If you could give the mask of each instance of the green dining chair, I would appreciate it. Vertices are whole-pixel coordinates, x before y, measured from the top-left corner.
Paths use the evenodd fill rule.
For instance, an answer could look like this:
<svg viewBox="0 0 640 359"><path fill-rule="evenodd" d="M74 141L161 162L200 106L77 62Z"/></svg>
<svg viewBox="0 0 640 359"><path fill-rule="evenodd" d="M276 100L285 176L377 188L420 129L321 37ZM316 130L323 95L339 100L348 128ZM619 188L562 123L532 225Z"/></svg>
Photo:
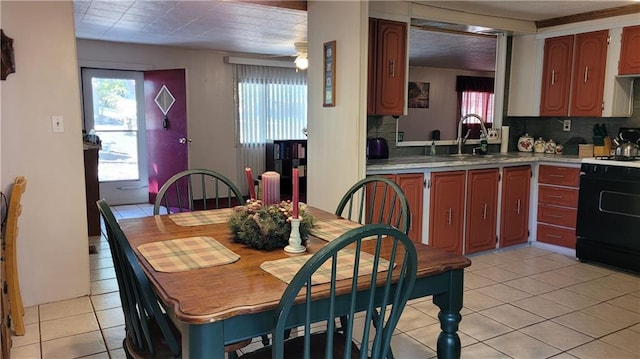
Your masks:
<svg viewBox="0 0 640 359"><path fill-rule="evenodd" d="M411 217L409 205L403 190L393 180L379 176L368 176L358 182L348 189L338 204L335 214L352 221L364 224L386 224L394 226L406 234L409 234Z"/></svg>
<svg viewBox="0 0 640 359"><path fill-rule="evenodd" d="M235 206L244 204L244 198L241 192L235 184L222 174L212 170L211 169L190 169L177 173L166 181L159 190L154 205L154 215L190 211L224 208L230 208Z"/></svg>
<svg viewBox="0 0 640 359"><path fill-rule="evenodd" d="M325 359L336 358L384 358L388 356L392 336L416 280L417 256L414 245L406 234L391 226L382 224L372 224L351 230L325 245L309 259L295 275L283 293L276 310L274 327L272 331L272 345L242 355L240 359L285 358ZM374 243L375 249L366 251L372 254L373 267L370 273L359 273L359 266L353 266L349 279L338 280L337 263L338 253L352 249L355 256L353 263L359 263L364 242ZM348 320L342 332L337 331L334 320L326 320L326 327L318 331L312 323L344 315ZM302 320L305 324L297 328L303 334L287 340L286 331ZM331 277L328 283L312 284L311 278L318 274ZM382 259L386 259L390 264L388 270L377 270L383 263ZM325 295L326 299L317 300L319 294ZM376 317L374 324L374 313L380 313ZM362 316L355 314L362 312Z"/></svg>
<svg viewBox="0 0 640 359"><path fill-rule="evenodd" d="M158 299L135 254L126 237L107 202L102 199L96 202L105 224L106 236L112 256L125 322L125 337L123 341L123 347L127 358L181 358L181 337L179 332L160 305ZM229 358L237 358L235 350L250 344L250 340L225 346L225 351L229 353Z"/></svg>

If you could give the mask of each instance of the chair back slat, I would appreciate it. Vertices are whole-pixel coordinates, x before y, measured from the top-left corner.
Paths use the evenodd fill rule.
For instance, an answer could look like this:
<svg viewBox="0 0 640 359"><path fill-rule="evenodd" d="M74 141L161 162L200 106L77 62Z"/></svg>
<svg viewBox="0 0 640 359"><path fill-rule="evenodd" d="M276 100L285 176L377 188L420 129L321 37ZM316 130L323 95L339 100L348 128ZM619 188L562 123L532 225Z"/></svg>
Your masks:
<svg viewBox="0 0 640 359"><path fill-rule="evenodd" d="M244 198L241 192L236 185L223 175L215 171L207 169L190 169L178 173L170 178L162 186L158 192L154 206L154 215L160 214L162 208L165 208L167 213L171 213L222 208L230 208L244 203ZM184 193L185 190L180 188L186 188L187 193Z"/></svg>
<svg viewBox="0 0 640 359"><path fill-rule="evenodd" d="M284 358L285 334L292 324L289 315L300 318L300 310L305 310L304 343L303 358L311 358L312 337L310 324L314 317L334 318L338 316L348 317L343 336L337 334L334 320L328 320L325 347L325 358L334 358L336 343L344 350L343 358L385 358L389 353L391 337L415 283L417 268L417 254L413 244L406 234L388 224L372 224L348 231L319 250L305 263L290 282L282 296L277 309L272 351L272 358ZM338 280L339 253L347 247L354 251L355 257L350 279ZM375 243L371 273L362 273L359 265L362 251L362 240ZM355 339L363 343L358 353L353 352L354 348L351 342L355 332L355 314L364 310L363 331L362 336ZM331 281L326 284L312 285L312 276L327 265L327 261L331 261ZM337 301L338 291L342 293L345 289L345 281L350 281L348 303ZM327 301L312 301L317 292L329 292ZM387 270L379 270L383 258L389 262ZM370 334L376 332L370 349L368 345ZM300 303L300 293L303 293L304 303ZM346 343L335 342L346 338ZM384 246L386 255L382 256Z"/></svg>
<svg viewBox="0 0 640 359"><path fill-rule="evenodd" d="M411 215L409 205L403 190L393 181L385 177L377 176L369 176L355 183L345 194L338 205L335 214L344 218L364 224L387 224L395 227L405 233L409 233L410 227Z"/></svg>

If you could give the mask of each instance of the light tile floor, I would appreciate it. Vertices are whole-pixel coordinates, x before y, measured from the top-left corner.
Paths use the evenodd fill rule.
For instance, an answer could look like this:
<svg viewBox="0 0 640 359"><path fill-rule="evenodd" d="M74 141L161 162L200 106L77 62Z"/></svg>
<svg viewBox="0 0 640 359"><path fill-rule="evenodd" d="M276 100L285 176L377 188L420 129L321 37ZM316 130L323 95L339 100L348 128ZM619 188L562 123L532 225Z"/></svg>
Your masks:
<svg viewBox="0 0 640 359"><path fill-rule="evenodd" d="M640 276L597 265L582 263L563 255L530 246L515 248L470 256L473 263L466 272L463 317L459 330L463 358L586 358L640 359ZM91 296L83 297L26 308L26 336L13 337L12 358L61 358L126 358L122 349L124 325L113 267L106 241L98 236L89 240L98 250L98 254L90 254L91 272ZM404 311L392 343L396 358L435 358L436 342L440 329L437 318L438 309L429 298L411 301ZM115 206L116 217L125 218L152 215L151 205ZM252 350L261 344L255 343L245 348Z"/></svg>

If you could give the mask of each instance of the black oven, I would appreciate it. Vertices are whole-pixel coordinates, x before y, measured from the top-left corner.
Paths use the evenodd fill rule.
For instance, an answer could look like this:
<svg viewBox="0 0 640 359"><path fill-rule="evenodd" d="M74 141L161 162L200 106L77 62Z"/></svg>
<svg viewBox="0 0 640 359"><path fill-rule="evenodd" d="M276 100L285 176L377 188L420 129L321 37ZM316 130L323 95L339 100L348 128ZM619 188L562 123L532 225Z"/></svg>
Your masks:
<svg viewBox="0 0 640 359"><path fill-rule="evenodd" d="M638 161L627 165L623 162L612 164L604 164L609 160L602 163L583 163L581 167L578 209L576 232L577 236L576 249L576 257L582 261L594 261L630 270L636 272L640 272L640 168Z"/></svg>

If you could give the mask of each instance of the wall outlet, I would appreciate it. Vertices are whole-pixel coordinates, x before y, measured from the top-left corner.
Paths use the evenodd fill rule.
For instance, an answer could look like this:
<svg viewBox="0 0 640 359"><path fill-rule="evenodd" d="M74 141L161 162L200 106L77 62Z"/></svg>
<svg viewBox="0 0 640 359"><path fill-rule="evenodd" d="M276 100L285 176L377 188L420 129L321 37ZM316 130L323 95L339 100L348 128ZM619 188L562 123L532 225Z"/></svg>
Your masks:
<svg viewBox="0 0 640 359"><path fill-rule="evenodd" d="M571 130L571 120L563 120L563 131L565 131L566 132Z"/></svg>

